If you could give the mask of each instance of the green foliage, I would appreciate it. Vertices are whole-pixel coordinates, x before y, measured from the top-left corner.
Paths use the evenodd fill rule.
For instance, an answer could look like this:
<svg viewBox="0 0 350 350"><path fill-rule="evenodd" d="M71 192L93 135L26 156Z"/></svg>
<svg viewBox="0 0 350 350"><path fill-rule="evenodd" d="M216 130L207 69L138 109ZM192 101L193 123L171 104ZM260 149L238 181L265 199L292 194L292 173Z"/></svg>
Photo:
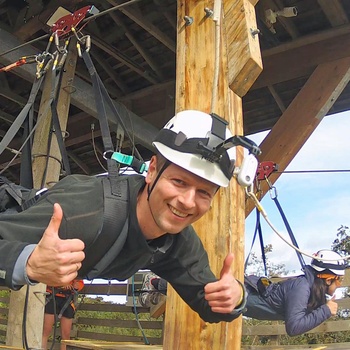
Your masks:
<svg viewBox="0 0 350 350"><path fill-rule="evenodd" d="M332 250L342 255L349 255L350 253L350 236L349 227L342 225L338 228L337 233L337 238L333 241L332 246Z"/></svg>

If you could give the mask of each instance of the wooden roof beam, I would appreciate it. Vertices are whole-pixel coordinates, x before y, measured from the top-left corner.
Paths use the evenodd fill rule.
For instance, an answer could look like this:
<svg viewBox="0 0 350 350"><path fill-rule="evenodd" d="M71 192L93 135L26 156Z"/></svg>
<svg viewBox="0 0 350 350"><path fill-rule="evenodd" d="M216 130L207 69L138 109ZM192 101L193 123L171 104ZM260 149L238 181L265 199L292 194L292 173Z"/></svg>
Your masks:
<svg viewBox="0 0 350 350"><path fill-rule="evenodd" d="M263 71L253 85L251 89L256 89L267 86L308 75L319 65L325 63L346 57L350 57L350 46L345 44L350 42L350 25L346 25L332 30L314 35L301 39L297 39L291 44L280 45L279 47L263 51L262 55L263 59Z"/></svg>
<svg viewBox="0 0 350 350"><path fill-rule="evenodd" d="M125 32L125 35L133 45L147 63L157 75L159 79L163 81L164 80L164 76L161 70L161 69L156 62L152 57L141 44L127 27L121 17L121 16L114 12L112 12L108 15L110 15L114 22L118 25L122 27Z"/></svg>
<svg viewBox="0 0 350 350"><path fill-rule="evenodd" d="M106 52L106 53L130 68L132 70L153 84L154 84L158 83L157 79L154 77L152 73L146 70L141 66L125 55L120 52L116 49L105 43L101 40L97 38L92 38L92 40L93 44L100 48L102 50Z"/></svg>
<svg viewBox="0 0 350 350"><path fill-rule="evenodd" d="M350 80L350 57L346 57L333 62L329 62L319 65L310 77L304 86L271 130L260 146L262 153L258 161L272 161L278 164L280 172L283 172L293 159L330 109ZM248 216L254 207L253 202L249 199L246 204L246 216ZM276 182L281 173L273 173L269 179L272 185ZM263 195L270 189L264 180L261 184L261 188Z"/></svg>
<svg viewBox="0 0 350 350"><path fill-rule="evenodd" d="M333 27L335 27L349 23L349 20L340 0L335 0L331 1L327 0L318 0L318 3L330 23Z"/></svg>
<svg viewBox="0 0 350 350"><path fill-rule="evenodd" d="M123 7L118 10L127 16L141 27L148 32L173 52L176 53L176 43L172 40L154 25L145 19L145 18L138 10L132 9L129 7ZM111 0L107 0L111 5L115 6L120 4L120 1Z"/></svg>

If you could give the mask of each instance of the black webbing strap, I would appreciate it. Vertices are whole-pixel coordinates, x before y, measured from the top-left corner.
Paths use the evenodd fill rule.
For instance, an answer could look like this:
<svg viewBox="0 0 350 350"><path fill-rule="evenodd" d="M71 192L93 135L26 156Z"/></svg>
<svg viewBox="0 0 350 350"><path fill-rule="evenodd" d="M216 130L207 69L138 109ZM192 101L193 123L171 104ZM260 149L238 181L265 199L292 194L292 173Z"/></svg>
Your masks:
<svg viewBox="0 0 350 350"><path fill-rule="evenodd" d="M100 80L95 67L88 52L84 50L82 57L85 63L89 73L91 77L94 93L97 112L101 133L103 143L105 152L111 151L113 152L114 148L110 134L104 96L103 96L101 88L104 84L100 84ZM119 168L117 164L114 160L107 159L108 172L113 183L114 178L118 177L119 172Z"/></svg>
<svg viewBox="0 0 350 350"><path fill-rule="evenodd" d="M82 57L86 65L92 80L95 96L97 109L99 113L99 117L101 127L101 131L102 135L108 127L108 120L104 103L105 101L108 106L117 119L119 124L120 124L128 138L132 141L133 140L127 129L123 120L120 115L120 114L109 95L107 90L98 74L94 65L92 61L88 51L84 51L82 54ZM143 159L136 148L134 150L136 155L139 159ZM103 121L101 126L101 118L103 115ZM105 144L105 151L113 149L107 149ZM100 114L101 112L104 114Z"/></svg>
<svg viewBox="0 0 350 350"><path fill-rule="evenodd" d="M82 267L79 271L79 276L90 279L97 277L113 260L118 255L124 244L126 239L128 230L129 188L127 176L120 176L116 180L118 183L119 194L112 193L111 186L108 176L102 179L104 194L104 212L103 225L99 233L92 244L84 249L85 259Z"/></svg>
<svg viewBox="0 0 350 350"><path fill-rule="evenodd" d="M299 247L296 240L291 228L286 217L280 204L277 198L277 194L276 192L274 196L271 196L272 199L275 203L279 211L284 223L291 240L292 244L299 249ZM304 269L305 265L306 265L303 257L301 253L300 252L295 250L296 253L302 269Z"/></svg>
<svg viewBox="0 0 350 350"><path fill-rule="evenodd" d="M266 257L263 240L261 225L260 215L260 211L256 208L256 223L252 242L251 247L246 259L244 267L244 271L246 271L251 253L254 245L257 234L258 232L259 236L259 237L261 252L264 268L264 272L266 277L268 274L267 270Z"/></svg>
<svg viewBox="0 0 350 350"><path fill-rule="evenodd" d="M6 133L0 143L0 155L3 152L15 136L23 124L25 119L26 119L29 112L33 107L35 100L43 80L43 75L40 79L36 79L33 84L32 87L29 98L26 104L14 121L11 126Z"/></svg>

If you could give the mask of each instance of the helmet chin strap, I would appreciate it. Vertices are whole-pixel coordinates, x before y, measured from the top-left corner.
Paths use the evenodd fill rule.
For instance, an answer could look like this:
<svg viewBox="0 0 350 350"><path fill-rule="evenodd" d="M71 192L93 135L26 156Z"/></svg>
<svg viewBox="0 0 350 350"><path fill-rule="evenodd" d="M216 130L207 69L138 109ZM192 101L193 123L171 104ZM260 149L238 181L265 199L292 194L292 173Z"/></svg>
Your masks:
<svg viewBox="0 0 350 350"><path fill-rule="evenodd" d="M150 188L149 184L147 187L147 192L148 196L147 197L147 201L149 202L150 195L159 179L162 174L167 168L171 163L169 160L166 160L164 164L158 173L153 184L152 188Z"/></svg>
<svg viewBox="0 0 350 350"><path fill-rule="evenodd" d="M156 222L151 206L149 201L150 195L159 179L161 175L167 167L171 164L170 161L166 160L164 164L158 173L153 184L152 188L151 189L148 183L147 188L147 200L150 212L154 222Z"/></svg>

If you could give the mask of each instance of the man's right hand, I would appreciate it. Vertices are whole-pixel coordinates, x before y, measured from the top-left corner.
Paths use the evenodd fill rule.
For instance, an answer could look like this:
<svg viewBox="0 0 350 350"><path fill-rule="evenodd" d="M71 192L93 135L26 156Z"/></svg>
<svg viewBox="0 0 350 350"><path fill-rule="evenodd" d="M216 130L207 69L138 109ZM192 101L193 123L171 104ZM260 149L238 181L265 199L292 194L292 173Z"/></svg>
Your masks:
<svg viewBox="0 0 350 350"><path fill-rule="evenodd" d="M53 216L40 241L33 251L28 260L27 265L27 275L30 280L44 283L51 286L60 286L68 284L77 277L77 272L81 267L81 263L85 256L83 251L84 247L84 243L79 239L71 239L61 240L58 234L59 229L63 216L63 212L61 206L56 203L53 209Z"/></svg>

